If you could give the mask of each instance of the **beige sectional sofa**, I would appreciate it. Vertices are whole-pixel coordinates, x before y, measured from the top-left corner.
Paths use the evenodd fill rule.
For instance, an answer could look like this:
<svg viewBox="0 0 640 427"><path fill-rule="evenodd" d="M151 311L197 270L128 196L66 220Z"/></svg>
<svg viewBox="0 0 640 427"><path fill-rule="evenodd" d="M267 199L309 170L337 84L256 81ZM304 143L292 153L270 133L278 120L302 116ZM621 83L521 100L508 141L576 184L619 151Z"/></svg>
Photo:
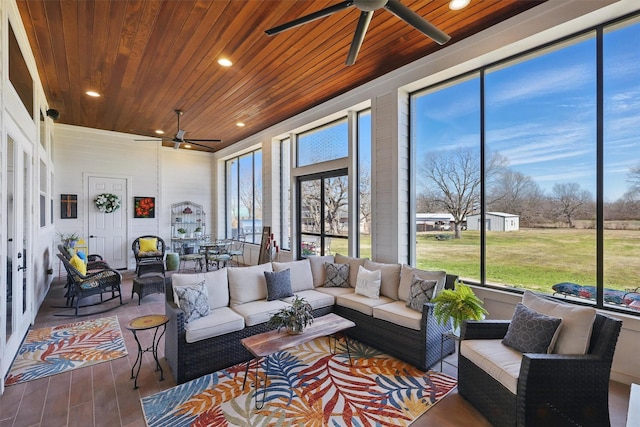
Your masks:
<svg viewBox="0 0 640 427"><path fill-rule="evenodd" d="M368 260L337 255L332 256L313 256L300 261L270 263L246 267L230 267L211 272L192 274L173 274L171 283L167 288L166 314L170 317L165 337L165 354L178 384L250 359L252 355L239 343L242 338L269 330L267 323L272 313L288 305L294 296L271 300L268 296L269 288L264 274L289 270L291 290L294 295L304 298L312 305L315 317L334 312L354 321L357 326L347 331L347 335L406 361L425 371L441 358L441 334L449 328L438 324L433 315L433 305L425 303L422 313L406 306L413 277L436 281L435 292L453 283L454 278L441 271L422 271L405 265L376 263ZM208 310L204 309L205 315L187 321L189 315L179 306L180 300L173 288L200 286L207 300ZM381 270L379 295L376 299L356 292L359 266L369 271ZM349 264L348 285L344 282L342 287L326 287L325 264ZM453 353L453 342L445 339L443 355Z"/></svg>

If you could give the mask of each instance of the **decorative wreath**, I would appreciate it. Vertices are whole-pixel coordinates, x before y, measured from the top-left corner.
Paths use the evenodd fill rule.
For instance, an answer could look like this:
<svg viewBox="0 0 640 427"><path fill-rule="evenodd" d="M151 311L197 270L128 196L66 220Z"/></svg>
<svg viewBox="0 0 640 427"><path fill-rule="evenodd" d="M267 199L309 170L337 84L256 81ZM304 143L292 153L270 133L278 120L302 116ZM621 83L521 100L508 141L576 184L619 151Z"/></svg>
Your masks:
<svg viewBox="0 0 640 427"><path fill-rule="evenodd" d="M97 196L94 200L95 205L98 211L105 213L109 213L113 212L119 208L121 204L118 196L114 194L108 193L104 193Z"/></svg>

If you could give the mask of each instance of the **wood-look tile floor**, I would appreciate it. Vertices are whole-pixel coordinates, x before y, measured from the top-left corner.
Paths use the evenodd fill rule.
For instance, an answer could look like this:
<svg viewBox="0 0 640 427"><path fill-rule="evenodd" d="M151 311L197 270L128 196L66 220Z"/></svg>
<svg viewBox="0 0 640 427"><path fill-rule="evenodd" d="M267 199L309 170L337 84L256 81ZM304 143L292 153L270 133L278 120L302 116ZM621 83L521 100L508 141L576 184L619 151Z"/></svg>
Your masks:
<svg viewBox="0 0 640 427"><path fill-rule="evenodd" d="M131 295L133 272L124 272L122 285L123 299L127 304L105 313L81 317L87 319L117 315L128 352L127 357L33 381L8 387L0 398L0 427L19 426L110 426L146 426L139 398L176 386L172 373L164 358L164 341L160 342L159 351L165 379L160 382L150 353L145 353L138 381L139 390L133 390L133 382L130 378L131 368L137 356L137 346L131 332L126 329L127 322L138 316L156 313L164 313L164 294L153 294L145 297L138 306L137 296L132 300ZM465 426L482 427L491 425L454 390L434 407L413 423L412 427L450 427ZM62 310L50 306L64 303L63 283L55 281L37 316L34 328L67 323L75 318L54 316ZM616 427L625 427L628 406L629 386L612 381L610 388L611 426ZM456 377L456 354L445 359L444 372ZM152 331L139 334L143 345L151 345ZM116 300L105 304L117 304Z"/></svg>

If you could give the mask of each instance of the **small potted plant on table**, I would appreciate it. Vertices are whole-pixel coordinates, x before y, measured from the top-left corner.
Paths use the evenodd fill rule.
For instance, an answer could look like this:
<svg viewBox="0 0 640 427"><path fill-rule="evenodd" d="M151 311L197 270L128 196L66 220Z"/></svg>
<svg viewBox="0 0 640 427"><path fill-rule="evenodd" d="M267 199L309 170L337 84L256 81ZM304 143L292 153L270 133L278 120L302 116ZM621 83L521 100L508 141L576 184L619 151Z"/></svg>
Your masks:
<svg viewBox="0 0 640 427"><path fill-rule="evenodd" d="M277 328L278 332L284 327L291 334L303 334L305 327L313 323L312 307L305 299L295 296L290 307L283 308L271 316L268 322L268 327Z"/></svg>
<svg viewBox="0 0 640 427"><path fill-rule="evenodd" d="M435 305L434 312L435 317L441 325L445 325L451 319L454 334L460 337L460 327L464 320L482 320L488 312L483 306L483 302L476 296L471 288L459 281L455 286L455 290L446 289L442 290L436 297L431 300Z"/></svg>

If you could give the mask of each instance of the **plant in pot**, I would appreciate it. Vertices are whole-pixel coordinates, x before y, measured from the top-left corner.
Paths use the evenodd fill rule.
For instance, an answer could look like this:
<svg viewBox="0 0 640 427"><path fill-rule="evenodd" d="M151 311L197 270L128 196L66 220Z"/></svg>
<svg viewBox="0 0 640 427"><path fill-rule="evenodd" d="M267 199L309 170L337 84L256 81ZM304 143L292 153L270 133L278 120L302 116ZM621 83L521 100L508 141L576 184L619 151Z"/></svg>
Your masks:
<svg viewBox="0 0 640 427"><path fill-rule="evenodd" d="M272 328L277 328L278 332L283 328L286 328L288 333L293 334L302 334L305 327L313 323L312 307L305 299L295 296L290 306L282 309L272 315L268 322L268 326Z"/></svg>
<svg viewBox="0 0 640 427"><path fill-rule="evenodd" d="M74 248L77 242L80 238L78 234L74 232L75 233L64 234L66 233L58 233L58 237L59 237L61 243L67 248Z"/></svg>
<svg viewBox="0 0 640 427"><path fill-rule="evenodd" d="M177 234L179 238L184 238L186 236L187 230L184 228L178 228L177 230Z"/></svg>
<svg viewBox="0 0 640 427"><path fill-rule="evenodd" d="M464 320L482 320L488 312L483 306L483 302L476 296L471 288L459 281L455 286L455 290L445 289L430 301L435 304L434 314L438 322L442 325L446 325L451 318L453 329L453 333L458 336L460 335L460 327Z"/></svg>
<svg viewBox="0 0 640 427"><path fill-rule="evenodd" d="M196 237L200 237L202 233L202 227L198 226L194 229L194 234Z"/></svg>

